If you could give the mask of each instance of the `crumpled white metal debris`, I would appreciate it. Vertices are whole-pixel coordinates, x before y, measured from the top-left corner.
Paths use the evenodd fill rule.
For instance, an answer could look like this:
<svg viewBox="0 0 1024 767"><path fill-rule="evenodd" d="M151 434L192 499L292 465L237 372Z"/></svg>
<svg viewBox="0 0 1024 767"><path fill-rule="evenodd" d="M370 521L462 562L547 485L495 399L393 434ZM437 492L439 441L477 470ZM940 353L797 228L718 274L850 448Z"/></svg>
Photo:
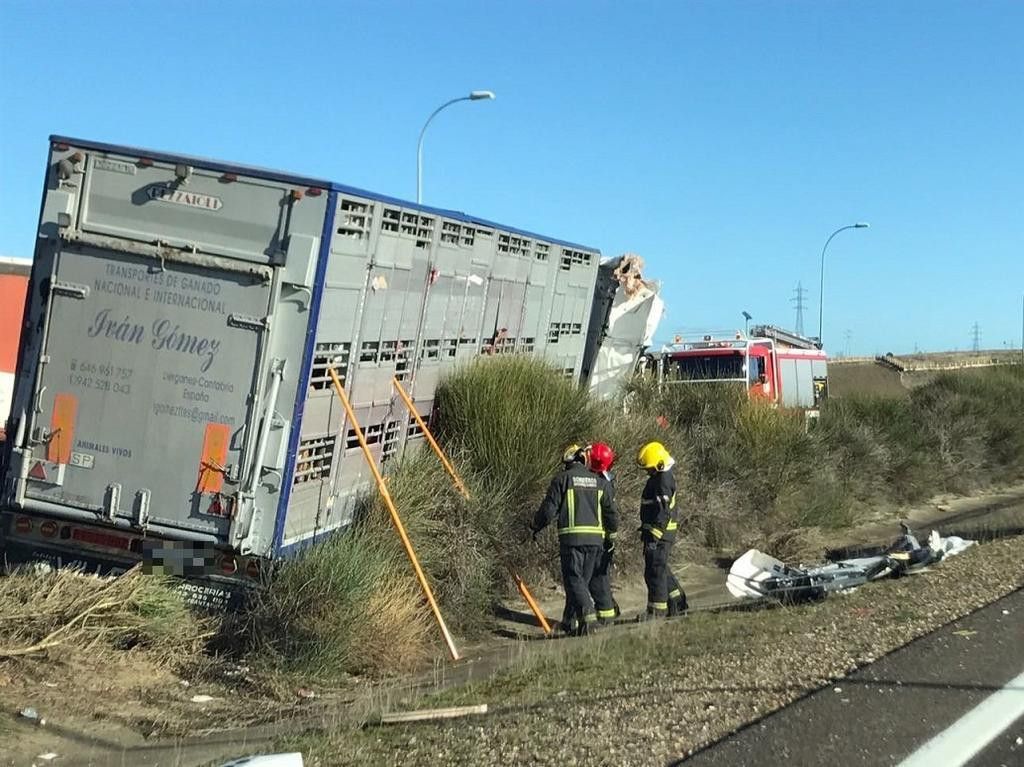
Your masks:
<svg viewBox="0 0 1024 767"><path fill-rule="evenodd" d="M971 540L967 540L957 536L942 537L934 530L930 533L928 547L934 551L944 551L944 558L961 553L968 548L977 544L977 541Z"/></svg>
<svg viewBox="0 0 1024 767"><path fill-rule="evenodd" d="M634 372L640 351L652 344L655 333L665 313L665 304L658 294L659 283L642 278L643 259L638 255L627 253L620 257L612 274L619 284L608 312L606 327L592 363L589 380L591 392L600 399L608 399L621 393L622 385Z"/></svg>
<svg viewBox="0 0 1024 767"><path fill-rule="evenodd" d="M890 576L897 576L920 571L944 558L958 554L977 543L954 536L943 537L933 530L925 546L921 545L907 526L903 525L903 533L885 553L878 556L853 558L810 567L804 565L792 567L777 559L752 548L734 562L727 577L726 586L735 598L754 598L773 596L793 601L821 598L829 593L855 588L867 582Z"/></svg>

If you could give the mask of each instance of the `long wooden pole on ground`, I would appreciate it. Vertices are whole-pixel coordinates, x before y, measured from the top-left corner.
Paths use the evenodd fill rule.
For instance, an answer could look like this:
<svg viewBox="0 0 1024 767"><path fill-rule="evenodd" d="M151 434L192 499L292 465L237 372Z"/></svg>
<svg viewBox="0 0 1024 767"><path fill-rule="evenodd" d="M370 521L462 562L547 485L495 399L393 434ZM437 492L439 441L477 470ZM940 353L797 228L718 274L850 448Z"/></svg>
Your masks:
<svg viewBox="0 0 1024 767"><path fill-rule="evenodd" d="M451 477L456 487L463 496L468 499L470 495L467 489L443 450L436 441L427 425L418 412L412 400L397 377L393 377L393 384L411 414L419 426L428 442L435 452ZM537 619L546 634L550 634L552 630L547 620L522 578L513 570L509 568L510 572L518 590Z"/></svg>
<svg viewBox="0 0 1024 767"><path fill-rule="evenodd" d="M450 654L453 660L459 660L459 655L452 637L445 623L431 589L423 571L383 478L374 460L349 400L333 367L329 366L328 370L337 394L353 427L367 463L371 469L381 495L389 511L393 523L400 537L404 548L446 643Z"/></svg>

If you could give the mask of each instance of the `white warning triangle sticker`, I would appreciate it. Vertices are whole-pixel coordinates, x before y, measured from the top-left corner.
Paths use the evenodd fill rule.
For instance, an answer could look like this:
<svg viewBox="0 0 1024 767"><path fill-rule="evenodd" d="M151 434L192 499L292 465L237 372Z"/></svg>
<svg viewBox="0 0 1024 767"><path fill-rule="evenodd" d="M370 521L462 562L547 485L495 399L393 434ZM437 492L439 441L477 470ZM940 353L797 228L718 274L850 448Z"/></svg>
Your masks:
<svg viewBox="0 0 1024 767"><path fill-rule="evenodd" d="M47 477L45 469L41 461L37 461L29 473L29 477L46 482Z"/></svg>

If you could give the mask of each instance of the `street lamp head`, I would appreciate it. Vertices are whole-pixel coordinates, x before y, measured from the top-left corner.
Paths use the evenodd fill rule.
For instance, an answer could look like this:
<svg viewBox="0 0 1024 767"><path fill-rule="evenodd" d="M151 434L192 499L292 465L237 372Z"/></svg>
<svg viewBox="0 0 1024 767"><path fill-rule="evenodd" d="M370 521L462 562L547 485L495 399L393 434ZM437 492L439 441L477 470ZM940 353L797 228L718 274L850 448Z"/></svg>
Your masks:
<svg viewBox="0 0 1024 767"><path fill-rule="evenodd" d="M870 224L867 222L857 222L854 226L854 228L869 228Z"/></svg>
<svg viewBox="0 0 1024 767"><path fill-rule="evenodd" d="M454 104L469 100L491 100L495 98L495 94L491 91L481 90L475 90L470 92L468 96L464 96L451 99L442 104L433 111L427 119L420 131L417 147L417 194L416 198L417 204L422 203L422 151L424 134L434 117L444 109Z"/></svg>
<svg viewBox="0 0 1024 767"><path fill-rule="evenodd" d="M751 315L746 311L742 311L742 316L748 321L752 319L752 315Z"/></svg>

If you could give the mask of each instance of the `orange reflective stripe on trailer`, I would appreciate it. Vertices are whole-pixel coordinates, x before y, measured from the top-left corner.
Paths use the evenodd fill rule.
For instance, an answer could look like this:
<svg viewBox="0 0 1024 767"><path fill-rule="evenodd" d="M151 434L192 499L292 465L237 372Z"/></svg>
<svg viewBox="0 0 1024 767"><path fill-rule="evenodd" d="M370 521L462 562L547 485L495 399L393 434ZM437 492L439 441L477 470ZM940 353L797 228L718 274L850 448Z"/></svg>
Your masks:
<svg viewBox="0 0 1024 767"><path fill-rule="evenodd" d="M224 483L224 469L226 465L231 433L230 425L217 423L209 423L206 427L199 467L199 476L197 484L197 492L204 493L218 493L222 491Z"/></svg>
<svg viewBox="0 0 1024 767"><path fill-rule="evenodd" d="M58 464L69 464L72 452L75 424L77 415L78 399L75 395L67 393L59 393L55 395L51 420L49 440L47 444L47 462Z"/></svg>

